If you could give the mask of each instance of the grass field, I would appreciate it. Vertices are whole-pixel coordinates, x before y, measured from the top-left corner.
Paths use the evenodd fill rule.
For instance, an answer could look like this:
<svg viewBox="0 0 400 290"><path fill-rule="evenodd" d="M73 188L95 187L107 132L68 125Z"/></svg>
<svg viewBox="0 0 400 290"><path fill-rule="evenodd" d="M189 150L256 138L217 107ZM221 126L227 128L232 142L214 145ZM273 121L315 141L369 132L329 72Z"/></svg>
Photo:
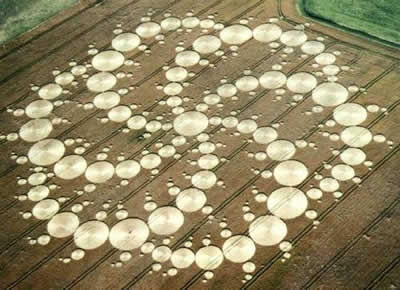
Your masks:
<svg viewBox="0 0 400 290"><path fill-rule="evenodd" d="M0 0L0 44L5 42L19 35L36 27L41 23L64 9L69 7L78 2L80 0Z"/></svg>
<svg viewBox="0 0 400 290"><path fill-rule="evenodd" d="M299 4L304 13L312 17L356 31L362 34L372 36L395 44L400 45L400 0L299 0Z"/></svg>

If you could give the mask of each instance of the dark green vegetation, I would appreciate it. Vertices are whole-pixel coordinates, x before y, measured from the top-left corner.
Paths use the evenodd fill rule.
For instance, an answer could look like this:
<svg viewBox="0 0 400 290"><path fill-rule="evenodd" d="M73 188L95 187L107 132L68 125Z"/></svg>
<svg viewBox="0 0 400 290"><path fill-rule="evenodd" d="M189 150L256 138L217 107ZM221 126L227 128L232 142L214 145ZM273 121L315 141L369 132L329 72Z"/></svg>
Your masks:
<svg viewBox="0 0 400 290"><path fill-rule="evenodd" d="M44 21L58 13L60 11L71 6L80 0L0 0L0 43L2 43L34 28Z"/></svg>
<svg viewBox="0 0 400 290"><path fill-rule="evenodd" d="M352 30L361 34L367 35L389 42L400 45L400 0L299 0L299 5L303 13L318 20L326 21L328 23Z"/></svg>

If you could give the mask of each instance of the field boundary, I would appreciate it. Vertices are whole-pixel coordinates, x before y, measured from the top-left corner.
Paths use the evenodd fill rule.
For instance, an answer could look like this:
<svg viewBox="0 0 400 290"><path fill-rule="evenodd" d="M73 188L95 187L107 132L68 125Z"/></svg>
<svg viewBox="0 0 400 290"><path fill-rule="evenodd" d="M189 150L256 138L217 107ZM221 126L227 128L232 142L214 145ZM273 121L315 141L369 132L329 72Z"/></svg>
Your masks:
<svg viewBox="0 0 400 290"><path fill-rule="evenodd" d="M311 20L325 26L342 31L343 32L351 34L353 36L362 38L365 40L371 41L375 43L381 44L396 49L400 49L400 44L395 43L375 36L369 34L361 31L344 26L329 20L318 16L309 12L305 10L304 3L308 0L296 0L296 8L300 16L304 17L306 19Z"/></svg>

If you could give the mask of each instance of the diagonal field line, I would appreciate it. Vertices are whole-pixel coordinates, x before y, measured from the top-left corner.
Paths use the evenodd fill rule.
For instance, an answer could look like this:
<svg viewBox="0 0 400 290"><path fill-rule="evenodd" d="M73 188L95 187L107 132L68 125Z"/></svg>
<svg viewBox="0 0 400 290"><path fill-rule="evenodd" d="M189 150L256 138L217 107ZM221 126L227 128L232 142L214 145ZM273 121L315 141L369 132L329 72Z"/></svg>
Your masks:
<svg viewBox="0 0 400 290"><path fill-rule="evenodd" d="M105 260L109 257L113 255L117 250L114 249L109 252L97 262L93 265L86 271L83 273L75 280L70 284L68 286L76 285L79 281L83 279L83 276L89 275L88 274ZM248 145L246 144L235 150L230 156L233 156L237 154L240 150L241 149ZM264 58L257 62L257 66L265 59L270 57L272 55L268 55L268 56ZM192 148L196 148L199 144L199 142L197 142L190 147ZM221 126L218 126L211 131L215 132L221 128ZM244 111L249 106L245 105L241 110ZM263 96L265 92L265 90L263 93L259 94L259 96ZM121 201L125 202L127 200L125 199ZM254 99L258 100L260 97L256 98ZM135 192L139 191L136 188ZM186 152L191 150L189 148ZM220 164L222 167L221 163ZM140 188L141 189L144 187Z"/></svg>
<svg viewBox="0 0 400 290"><path fill-rule="evenodd" d="M212 215L214 215L224 208L226 206L233 200L242 192L249 186L254 183L255 180L257 180L257 177L256 177L252 179L247 183L237 192L233 194L230 198L226 200L218 207L213 211ZM197 225L193 228L170 248L174 249L180 244L190 235L191 235L199 229L207 220L207 218L205 218ZM125 287L129 287L133 286L136 282L142 278L150 268L150 266L149 266L144 270L129 283L124 286ZM360 58L358 57L357 57L348 64L350 64L358 60ZM266 168L272 167L275 163L271 163L271 165L268 165ZM305 97L299 104L305 101L306 99ZM272 123L276 122L276 119L272 122ZM169 203L172 205L173 201ZM291 111L289 108L289 112ZM286 112L283 113L287 113L287 110ZM276 118L279 119L280 117Z"/></svg>
<svg viewBox="0 0 400 290"><path fill-rule="evenodd" d="M130 284L129 286L131 286Z"/></svg>
<svg viewBox="0 0 400 290"><path fill-rule="evenodd" d="M44 222L39 222L39 223L29 228L12 241L9 244L2 248L0 252L2 253L11 247L15 243L20 239L27 234L31 232ZM122 126L116 130L110 135L106 137L95 145L90 148L86 151L84 155L88 154L94 150L103 143L107 141L113 137L117 135L124 126ZM146 145L145 148L149 148L153 144L160 138L164 136L168 132L163 132L162 134L158 135L156 139L154 139L151 143ZM75 196L77 197L71 199L61 207L61 209L65 208L74 202L80 196ZM1 215L5 212L18 202L18 200L14 201L8 206L0 212ZM188 80L193 80L199 77L201 73L207 71L208 67L201 70L198 74ZM157 103L152 105L144 110L150 110L155 107ZM211 6L207 6L207 9L214 6L218 2L214 2ZM135 155L139 154L142 148L135 153L131 157L135 156ZM219 62L222 59L220 58L215 61L215 63ZM205 13L204 8L201 13ZM170 60L171 63L174 60ZM241 17L242 14L238 15ZM227 55L232 52L225 54Z"/></svg>
<svg viewBox="0 0 400 290"><path fill-rule="evenodd" d="M394 69L397 65L397 63L395 63L380 75L372 80L367 86L364 87L368 88L371 87L376 82L381 79ZM369 128L370 128L376 124L379 120L385 117L385 113L382 113L382 114L373 121L372 121L368 127ZM319 129L318 127L315 128L317 129L310 133L310 132L305 135L300 139L306 139L309 137ZM391 111L395 109L400 103L400 101L398 101L393 104L390 107L388 111ZM355 97L359 95L359 93L357 93L347 100L346 103L351 101L355 99ZM349 142L352 143L365 134L361 134L361 135L356 136ZM310 180L312 176L310 173L309 178L308 178L300 185L298 187L304 186L304 184ZM333 113L326 118L323 122L331 118L333 114ZM330 162L336 158L336 156L334 156L327 162ZM321 165L318 170L322 170L322 166ZM346 147L345 145L341 150Z"/></svg>
<svg viewBox="0 0 400 290"><path fill-rule="evenodd" d="M29 97L31 93L27 93L27 94L21 97L0 109L0 113L2 113L7 110L7 108L11 106L15 106L15 105ZM176 0L172 2L168 5L168 6L162 9L157 10L152 16L152 17L156 17L158 16L169 9L176 4L182 1L183 0ZM210 9L216 6L224 1L225 0L219 0L206 7L206 9ZM78 61L77 60L77 64L82 64L93 56L89 55ZM137 52L130 57L135 58L145 53L143 51L139 51ZM99 51L109 48L110 44L111 43L107 43L107 44L100 48L99 49L98 47ZM154 45L158 43L158 41L153 41L147 46L150 48L154 46ZM72 96L73 98L85 91L85 89L81 90L77 91L79 92L75 92L75 96ZM84 52L86 50L82 50L77 54L71 57L73 60L77 56ZM167 36L173 33L173 31L169 32L168 31L163 34ZM134 21L133 19L132 21L128 21L125 25L129 25L133 23ZM69 70L69 68L64 69L66 70L61 71L61 73ZM140 0L135 0L138 1L142 1ZM198 13L202 13L201 11Z"/></svg>
<svg viewBox="0 0 400 290"><path fill-rule="evenodd" d="M114 249L109 251L106 255L99 260L86 271L80 275L77 279L82 280L85 276L96 268L108 258L118 251ZM299 64L289 72L289 76L290 75L295 72L300 67L306 63L311 59L313 59L313 57L309 57L309 58ZM261 97L266 94L269 90L264 90L263 92L258 95L258 97L255 97L254 100L253 104ZM233 156L237 154L241 149L246 148L247 144L246 145L242 145L231 154L231 156ZM249 106L251 102L239 110L239 114L243 111ZM216 167L213 171L214 171L224 165L220 163L220 165ZM327 44L327 48L328 48L333 45L334 45L333 41L332 43ZM223 126L217 126L213 131L215 130L219 130ZM173 204L176 200L172 200L174 201L169 202L169 205ZM258 65L258 61L255 66L255 67L251 68L252 70ZM298 103L301 104L304 100L305 102L305 99ZM286 111L283 114L289 113ZM73 280L73 285L76 285ZM193 145L197 147L198 144ZM354 59L357 60L358 58ZM142 273L145 272L144 270Z"/></svg>
<svg viewBox="0 0 400 290"><path fill-rule="evenodd" d="M200 271L199 273L195 275L192 279L187 282L186 283L184 287L185 289L193 285L204 272L205 271ZM368 125L368 128L370 128L377 124L377 122L385 117L385 113L381 113L379 116ZM311 180L314 175L311 173L306 180L301 183L301 184L296 187L301 188L307 184L309 180ZM365 134L359 134L352 139L350 143L352 143L362 137ZM400 99L399 101L395 103L390 107L390 111L394 110L400 103ZM328 163L330 163L337 158L338 155L333 155L328 161ZM233 245L232 243L232 247L228 248L227 252L230 252L231 248L232 248L238 243L239 243L241 239L238 239ZM323 165L318 168L312 173L314 173L318 172L323 169ZM349 148L349 146L345 145L343 147L338 150L342 151L345 149ZM275 209L273 210L281 208L279 207L285 203L283 202L282 204L278 204L278 206L274 208ZM245 231L242 235L249 234L250 232ZM253 229L257 229L257 222L256 224ZM292 195L287 199L291 199L294 195ZM213 263L216 261L214 260L211 262ZM292 192L295 193L295 191Z"/></svg>
<svg viewBox="0 0 400 290"><path fill-rule="evenodd" d="M255 180L257 180L257 177L252 179L241 188L238 192L234 194L227 200L214 210L212 214L214 215L224 208L226 206L233 200L242 192L249 186L254 183ZM172 249L174 249L180 244L190 235L191 235L199 229L207 220L207 218L205 218L197 225L193 228L176 243L172 246ZM143 277L147 270L149 270L150 266L149 266L137 276L131 282L131 283L126 285L126 287L130 287L138 281L137 277L141 275ZM360 55L356 57L356 58L349 62L349 65L359 60L360 56ZM272 163L266 167L266 169L272 167L276 163ZM272 123L276 122L276 120L281 118L282 117L277 117ZM299 104L305 101L306 99L305 97ZM289 109L290 113L291 109ZM287 111L283 113L287 113ZM170 204L173 203L172 201Z"/></svg>
<svg viewBox="0 0 400 290"><path fill-rule="evenodd" d="M106 254L105 259L104 256L101 260L101 262L102 262L111 256L113 256L111 255L115 252L108 252L110 253ZM99 264L97 263L96 263L97 265Z"/></svg>
<svg viewBox="0 0 400 290"><path fill-rule="evenodd" d="M272 210L269 210L272 212L279 209L280 208L285 205L286 202L293 198L296 193L294 186L293 188L292 195L288 195L287 199L283 200L275 205ZM291 151L288 151L290 152L286 152L281 156L280 156L279 160L286 160L288 156L295 152ZM233 247L241 241L241 239L239 239L229 247L227 248L226 252L229 253ZM249 144L243 145L236 150L234 151L240 151ZM354 141L358 140L358 137L363 137L361 136L355 136L352 141ZM177 199L170 202L169 205L171 205L176 201L178 201L179 197ZM210 261L208 266L210 266L216 261ZM257 227L257 223L256 222L254 225L254 231ZM276 164L276 162L271 162L272 165ZM272 168L272 166L268 165L267 168ZM252 184L255 182L250 182L247 184ZM275 119L272 123L276 123ZM309 174L310 177L313 174ZM211 214L215 216L215 213ZM189 233L192 235L193 233L194 232ZM249 230L248 235L250 232Z"/></svg>
<svg viewBox="0 0 400 290"><path fill-rule="evenodd" d="M370 282L366 287L365 289L372 290L370 289L375 289L386 276L394 269L400 264L400 255L398 256L396 256L385 268L375 277Z"/></svg>
<svg viewBox="0 0 400 290"><path fill-rule="evenodd" d="M383 211L379 213L377 217L374 219L364 228L346 245L342 248L316 273L301 287L307 289L308 289L316 282L339 260L352 248L360 241L365 234L366 234L376 226L380 224L384 219L385 217L389 215L392 210L400 203L400 198L396 198L388 207L386 207Z"/></svg>
<svg viewBox="0 0 400 290"><path fill-rule="evenodd" d="M23 66L16 71L5 77L0 80L0 85L1 85L12 79L16 75L24 71L28 68L35 64L42 59L43 59L50 55L55 53L58 49L64 47L62 46L67 45L72 41L81 37L91 30L94 27L98 25L108 21L109 17L111 17L116 14L124 10L128 6L137 3L142 0L136 0L118 9L113 13L107 17L101 20L87 29L75 36L71 39L60 46L53 49L48 52L43 56L41 58L31 62ZM155 12L153 16L154 17L159 15L174 5L183 0L176 0L168 4L168 6ZM22 100L26 98L29 94L26 95L11 103L0 109L0 113L4 112L8 106L12 105L16 102L17 104L22 98ZM80 51L70 58L74 58L84 52L86 49ZM86 56L78 62L81 63L88 59L91 56ZM131 20L124 24L126 25L132 23L135 19ZM99 50L103 50L104 48L108 47L109 43L99 49Z"/></svg>
<svg viewBox="0 0 400 290"><path fill-rule="evenodd" d="M387 70L382 74L374 79L373 83L368 85L367 88L371 87L372 85L381 79L391 71L397 66L397 63L395 63ZM398 101L394 103L388 108L388 112L392 111L399 105L400 101ZM377 123L380 119L381 118L377 118L367 127L370 128L377 124ZM385 113L381 113L383 119L385 117Z"/></svg>
<svg viewBox="0 0 400 290"><path fill-rule="evenodd" d="M2 253L8 249L15 243L20 239L27 234L31 232L39 226L45 222L39 222L39 223L30 228L29 228L21 234L15 239L5 247L1 250ZM234 18L238 18L245 14L250 10L255 8L261 4L261 1L255 5L249 8L243 13L242 13ZM70 202L65 203L62 208L64 208L68 206L73 202L80 196L78 196L68 201ZM200 73L190 79L191 80L193 80L199 77ZM155 105L151 105L150 107L145 110L151 110L152 107L153 109ZM92 151L95 149L92 147L87 151ZM203 72L207 70L207 68L205 68L200 71ZM221 59L220 57L215 63L219 62ZM152 144L147 144L148 147L152 145ZM138 155L141 149L137 151ZM116 130L115 133L119 132L119 130ZM157 140L153 140L154 144ZM101 141L102 144L105 141ZM138 187L141 188L142 186ZM229 20L232 21L234 20ZM17 202L16 200L15 203Z"/></svg>
<svg viewBox="0 0 400 290"><path fill-rule="evenodd" d="M34 225L34 229L29 229L23 233L18 237L13 241L16 242L21 238L35 229L40 225L44 223L45 222L39 222L36 227ZM157 142L160 137L164 136L168 131L161 133L155 140L154 140L149 144L148 144L144 147L147 148L149 147L156 142ZM74 198L65 203L62 208L64 208L68 206L74 202L80 196L78 196ZM135 155L139 154L142 149L140 149L135 153L130 156L130 158L133 158ZM8 249L10 245L8 246L6 246L5 249L6 250ZM145 186L143 186L138 187L141 188ZM135 193L138 190L134 190ZM143 184L146 185L147 185L147 183ZM169 166L167 166L166 170ZM262 61L264 59L263 57ZM3 253L3 248L2 251ZM162 136L160 136L161 134Z"/></svg>
<svg viewBox="0 0 400 290"><path fill-rule="evenodd" d="M60 137L71 132L74 129L81 125L85 122L92 118L99 113L105 110L98 109L74 124L56 137ZM134 86L139 86L143 84L159 73L163 71L163 65L155 70L145 77L139 81L132 85ZM218 0L210 5L199 11L197 15L201 15L208 11L208 10L213 8L224 1L222 0ZM78 91L72 96L66 99L71 100L79 96L83 93L88 92L85 85L81 90ZM9 173L17 167L15 164L14 166L0 173L0 177L2 177ZM127 58L135 58L143 54L143 51L139 51L131 56L127 54L123 56ZM165 34L166 37L174 33L173 31L167 32ZM147 47L151 47L159 41L154 41ZM174 61L174 59L170 59L167 64L172 64ZM0 145L7 142L5 139L0 141ZM61 108L61 107L57 107L52 111L54 112ZM163 13L166 9L159 11L159 13ZM108 48L108 45L104 46ZM89 59L92 56L88 56ZM154 104L156 104L160 101L158 101ZM68 69L64 70L67 71Z"/></svg>
<svg viewBox="0 0 400 290"><path fill-rule="evenodd" d="M55 138L61 137L69 133L89 120L96 116L99 113L104 111L102 110L97 110L82 119L61 133ZM89 148L85 151L84 156L92 152L105 142L118 135L120 131L126 125L123 125L118 128L114 130L111 134L105 137L101 140ZM15 200L10 203L4 207L0 209L0 215L4 213L9 209L13 207L19 201ZM18 165L13 165L4 171L0 173L0 178L10 173L18 167ZM151 74L147 76L143 79L136 83L135 86L141 85L156 75L153 71ZM200 11L198 15L200 15L222 2L219 0ZM203 72L208 70L210 67L206 67L201 70L193 77L187 80L189 81L193 80L200 76ZM151 110L162 101L169 97L167 96L156 102L144 110L145 111ZM162 66L154 71L158 72L162 71ZM172 59L168 61L168 64L172 64L174 60ZM229 51L224 55L228 55L233 52ZM6 142L4 139L4 141L0 141L0 145ZM217 62L222 59L219 58Z"/></svg>
<svg viewBox="0 0 400 290"><path fill-rule="evenodd" d="M98 113L103 112L103 110L96 110L96 111L85 117L63 132L57 137L59 137L69 133L74 129L81 125L86 121L92 118ZM117 129L110 135L104 138L96 144L89 148L85 154L89 153L102 144L100 143L106 142L117 134L118 134L118 131L125 127L123 125ZM139 86L149 80L159 72L161 72L164 65L157 69L149 75L135 84L135 86ZM219 0L199 11L196 15L201 15L207 12L208 10L213 8L222 2ZM19 166L14 165L0 173L0 177L3 177L11 172ZM151 110L162 101L163 101L169 96L166 96L160 100L156 102L145 110ZM198 78L200 74L209 69L208 67L205 67L195 76L189 79L188 81ZM174 58L168 61L168 66L174 62ZM134 57L143 53L140 50ZM5 207L6 210L14 205L10 205ZM232 53L232 51L228 51L225 55L228 55ZM5 140L0 142L0 144L6 142ZM190 46L185 49L189 49L192 47ZM1 209L0 214L4 213ZM216 33L215 30L211 35ZM254 6L258 6L257 2ZM222 59L219 57L218 61ZM84 88L81 92L86 90ZM170 35L167 32L166 35ZM13 202L16 204L16 201Z"/></svg>
<svg viewBox="0 0 400 290"><path fill-rule="evenodd" d="M229 160L236 156L238 153L248 146L249 142L248 144L241 145L230 154L227 159ZM300 67L307 63L308 63L309 60L313 58L314 57L310 57L306 59L306 60L299 64L288 73L289 76L293 73ZM265 90L259 94L255 97L255 101L259 100L261 95L261 97L268 93L269 90ZM249 107L250 102L238 110L238 115L239 115ZM223 166L223 163L219 163L216 167L211 170L211 171L215 172L216 171ZM177 198L169 202L168 205L172 205L173 204L179 200L179 195ZM261 61L258 61L252 68L251 66L251 70L258 66ZM281 115L286 115L291 112L285 111L284 113L279 116L279 118L280 118L284 117ZM220 125L213 130L214 131L219 130L224 126ZM354 61L360 59L357 57L349 63L353 63ZM276 119L269 123L277 123ZM298 105L305 101L305 97L304 100L303 100L296 105ZM330 47L335 43L330 43L328 47ZM198 141L195 145L195 148L199 143ZM288 152L289 155L293 152ZM253 104L255 103L254 101Z"/></svg>
<svg viewBox="0 0 400 290"><path fill-rule="evenodd" d="M58 252L58 249L62 249L72 243L72 241L70 241L68 242L57 249L57 250L52 252L49 257L48 257L44 259L36 265L34 271L35 271L43 264L51 258L50 256L54 255ZM245 11L240 14L230 21L234 21L234 19L239 18L246 14L250 11L254 9L263 3L263 1L259 1L254 5L249 8ZM32 271L27 271L21 278L21 281L28 277L31 272L34 272ZM11 285L16 285L20 282L17 282L19 279L16 281ZM167 167L165 170L168 169ZM128 200L130 198L129 196Z"/></svg>
<svg viewBox="0 0 400 290"><path fill-rule="evenodd" d="M281 256L281 253L277 253L270 262L263 263L263 268L256 272L256 273L253 277L253 279L248 281L245 286L242 287L242 289L246 289L250 286L264 273L271 267L273 263L279 260ZM340 204L342 200L344 200L354 191L359 187L355 185L347 191L343 197L320 215L320 220L325 218L331 212L332 212L335 207ZM380 161L376 167L376 169L380 168L384 163L400 151L400 145L398 145ZM313 225L309 225L301 232L295 237L292 244L294 245L305 235L313 229ZM377 170L373 171L370 171L362 177L364 181L372 174Z"/></svg>
<svg viewBox="0 0 400 290"><path fill-rule="evenodd" d="M20 73L24 72L27 68L31 67L39 62L43 59L53 54L58 52L58 50L65 47L73 41L83 36L90 31L95 27L108 21L108 17L112 17L125 9L129 6L137 4L140 0L135 0L119 8L107 17L102 19L93 25L92 25L72 38L67 41L63 43L59 46L54 48L43 55L38 59L36 59L24 65L15 71L8 75L0 79L0 86L9 81L13 78ZM4 112L8 106L13 104L15 101L5 106L0 109L0 113ZM81 50L76 54L70 57L73 58L79 55L86 50ZM25 96L18 99L24 99L28 96ZM38 71L38 70L34 71L33 73ZM182 0L177 0L180 1ZM91 8L94 6L90 7Z"/></svg>
<svg viewBox="0 0 400 290"><path fill-rule="evenodd" d="M268 261L263 264L264 267L262 268L253 275L253 279L247 281L245 285L244 284L244 289L251 285L264 273L271 267L273 263L277 261L282 255L282 253L279 253L273 257L268 263ZM343 196L339 201L334 203L324 211L320 215L318 220L323 221L328 214L341 203L354 191L358 188L359 184L355 184L349 188ZM388 160L395 154L400 150L400 145L398 145L389 153L375 165L374 170L369 171L361 177L361 183L365 182L369 176L384 164ZM293 240L293 245L299 242L301 238L311 231L313 225L308 225L308 226L298 233L298 234ZM400 104L399 100L396 104L391 106L391 110L393 110ZM374 120L372 123L373 125L378 124Z"/></svg>
<svg viewBox="0 0 400 290"><path fill-rule="evenodd" d="M87 150L84 155L85 155L91 152L101 145L100 143L103 143L107 141L113 137L117 135L124 126L121 126L121 127L117 129L110 135L104 138L99 142ZM208 70L208 67L205 67L196 75L187 81L191 81L197 78L204 72ZM165 99L164 97L163 99L147 108L144 110L147 111L152 110L159 102ZM5 210L1 211L0 214L4 213L4 212L18 202L14 201L11 206L7 206ZM214 62L214 64L218 63L221 59L221 57ZM166 134L165 131L164 133L157 137L157 138L161 137ZM224 55L228 55L232 52L228 52ZM242 14L237 17L241 17L243 13ZM257 6L259 5L255 5L253 8ZM171 63L174 60L170 60ZM157 140L152 140L154 141L153 143ZM69 201L68 206L70 203Z"/></svg>

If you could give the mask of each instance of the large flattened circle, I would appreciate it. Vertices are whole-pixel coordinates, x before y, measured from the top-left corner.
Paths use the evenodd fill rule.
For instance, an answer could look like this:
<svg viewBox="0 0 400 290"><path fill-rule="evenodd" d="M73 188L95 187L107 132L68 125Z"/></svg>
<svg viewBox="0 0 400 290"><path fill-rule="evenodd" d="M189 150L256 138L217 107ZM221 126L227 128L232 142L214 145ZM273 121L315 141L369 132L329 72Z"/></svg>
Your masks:
<svg viewBox="0 0 400 290"><path fill-rule="evenodd" d="M113 71L123 65L125 59L122 53L112 50L107 50L109 51L104 51L94 56L92 60L92 64L95 69L101 71Z"/></svg>
<svg viewBox="0 0 400 290"><path fill-rule="evenodd" d="M278 25L274 24L268 24L270 23L266 24L262 24L256 27L253 31L253 37L258 41L266 43L278 40L282 33L282 30Z"/></svg>
<svg viewBox="0 0 400 290"><path fill-rule="evenodd" d="M348 96L348 92L346 88L338 83L330 82L326 82L319 85L313 90L312 94L312 98L314 102L318 104L326 107L330 107L337 106L343 103L347 100Z"/></svg>
<svg viewBox="0 0 400 290"><path fill-rule="evenodd" d="M53 216L50 220L47 225L47 230L50 236L52 236L58 238L64 238L69 236L73 234L79 226L79 219L77 215L71 212L63 212Z"/></svg>
<svg viewBox="0 0 400 290"><path fill-rule="evenodd" d="M155 209L150 215L148 219L148 224L150 228L155 234L162 235L170 235L174 233L179 230L179 228L183 225L184 221L184 216L181 211L174 207L170 206L165 206Z"/></svg>
<svg viewBox="0 0 400 290"><path fill-rule="evenodd" d="M110 232L109 237L110 243L116 248L120 250L127 251L135 249L140 247L146 241L148 237L150 232L148 227L146 223L140 219L136 218L129 218L119 222L113 226Z"/></svg>
<svg viewBox="0 0 400 290"><path fill-rule="evenodd" d="M306 166L302 163L296 160L288 160L282 162L275 167L273 173L274 177L278 183L287 186L294 186L298 185L305 180L308 175L308 170Z"/></svg>
<svg viewBox="0 0 400 290"><path fill-rule="evenodd" d="M302 94L307 93L314 89L317 85L317 80L312 74L304 72L300 72L292 75L287 79L287 86L289 90L295 93L299 93Z"/></svg>
<svg viewBox="0 0 400 290"><path fill-rule="evenodd" d="M234 24L225 28L221 31L219 37L220 35L221 40L226 43L232 45L239 45L251 39L252 37L252 30L246 26L238 24Z"/></svg>
<svg viewBox="0 0 400 290"><path fill-rule="evenodd" d="M206 115L202 113L195 111L190 111L182 114L175 118L173 125L174 128L177 133L183 136L194 136L199 134L203 132L208 126L209 121Z"/></svg>
<svg viewBox="0 0 400 290"><path fill-rule="evenodd" d="M60 141L56 139L45 139L34 144L30 149L28 153L28 157L31 162L36 165L43 166L47 166L52 164L56 162L62 158L65 152L65 148L64 144Z"/></svg>
<svg viewBox="0 0 400 290"><path fill-rule="evenodd" d="M74 241L76 246L82 249L89 250L97 248L104 244L107 240L109 236L109 230L108 226L104 223L99 221L88 221L78 227L74 234Z"/></svg>
<svg viewBox="0 0 400 290"><path fill-rule="evenodd" d="M56 163L54 168L54 172L57 177L67 180L70 180L78 177L84 173L87 167L87 163L85 159L81 156L77 155L70 155L63 158Z"/></svg>
<svg viewBox="0 0 400 290"><path fill-rule="evenodd" d="M304 213L307 208L308 204L307 198L302 191L296 188L292 187L283 187L274 191L268 198L267 202L267 206L270 212L276 216L283 219L292 219L297 217Z"/></svg>
<svg viewBox="0 0 400 290"><path fill-rule="evenodd" d="M265 215L259 217L250 224L249 229L249 234L253 241L259 245L264 246L269 246L276 245L284 239L287 234L287 226L282 220L275 216L269 215Z"/></svg>
<svg viewBox="0 0 400 290"><path fill-rule="evenodd" d="M116 77L112 74L108 72L100 72L95 74L88 78L87 83L86 83L89 90L95 92L104 92L109 90L113 88L115 85L117 81Z"/></svg>

